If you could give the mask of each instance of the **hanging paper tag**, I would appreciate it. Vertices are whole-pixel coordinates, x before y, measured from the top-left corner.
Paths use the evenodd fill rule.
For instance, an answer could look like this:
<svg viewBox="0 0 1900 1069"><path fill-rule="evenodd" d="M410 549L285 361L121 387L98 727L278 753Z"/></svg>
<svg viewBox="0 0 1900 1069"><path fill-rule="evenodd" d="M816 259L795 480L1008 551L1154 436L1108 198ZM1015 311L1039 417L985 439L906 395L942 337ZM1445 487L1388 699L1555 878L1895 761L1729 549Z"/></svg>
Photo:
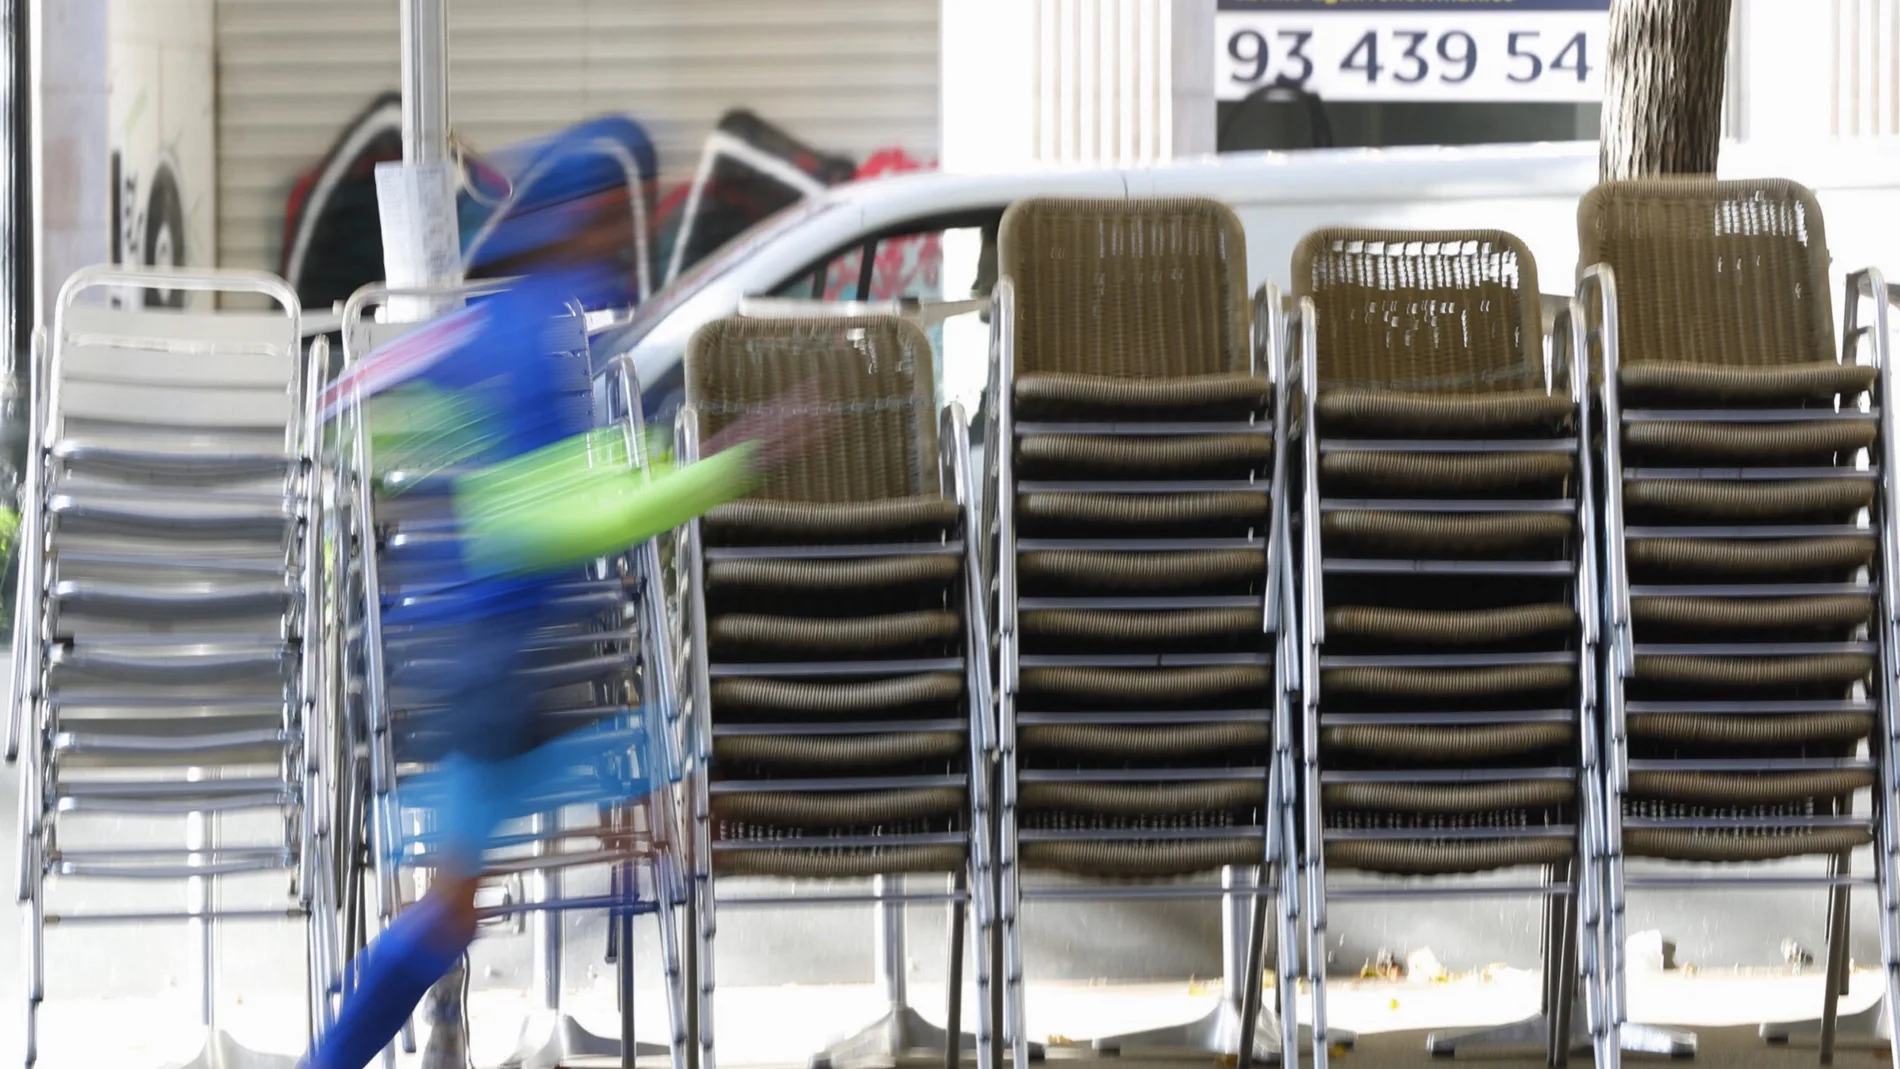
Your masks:
<svg viewBox="0 0 1900 1069"><path fill-rule="evenodd" d="M456 206L457 171L448 160L421 164L387 162L376 165L375 172L387 282L392 289L453 287L460 284L462 276L459 224ZM386 310L389 319L396 322L419 322L443 313L450 302L430 298L392 297Z"/></svg>

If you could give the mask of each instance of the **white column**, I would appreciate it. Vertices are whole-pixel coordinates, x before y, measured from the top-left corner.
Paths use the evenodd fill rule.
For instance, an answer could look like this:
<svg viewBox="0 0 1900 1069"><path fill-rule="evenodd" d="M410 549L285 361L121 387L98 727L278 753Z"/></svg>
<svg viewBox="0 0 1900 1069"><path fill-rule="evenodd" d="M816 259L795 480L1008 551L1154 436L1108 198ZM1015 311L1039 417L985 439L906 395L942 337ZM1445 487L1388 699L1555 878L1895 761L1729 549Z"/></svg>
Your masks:
<svg viewBox="0 0 1900 1069"><path fill-rule="evenodd" d="M946 170L992 171L1044 162L1114 166L1214 151L1213 30L1215 0L942 0L942 165Z"/></svg>
<svg viewBox="0 0 1900 1069"><path fill-rule="evenodd" d="M1900 136L1900 0L1739 0L1735 7L1728 89L1727 133L1740 139L1795 144L1820 140Z"/></svg>
<svg viewBox="0 0 1900 1069"><path fill-rule="evenodd" d="M38 0L32 14L37 42L38 100L34 115L37 290L40 296L39 322L48 319L59 288L76 269L108 261L110 253L107 75L108 0Z"/></svg>
<svg viewBox="0 0 1900 1069"><path fill-rule="evenodd" d="M1216 152L1217 106L1215 91L1215 0L1171 0L1171 99L1173 107L1172 155L1179 158Z"/></svg>

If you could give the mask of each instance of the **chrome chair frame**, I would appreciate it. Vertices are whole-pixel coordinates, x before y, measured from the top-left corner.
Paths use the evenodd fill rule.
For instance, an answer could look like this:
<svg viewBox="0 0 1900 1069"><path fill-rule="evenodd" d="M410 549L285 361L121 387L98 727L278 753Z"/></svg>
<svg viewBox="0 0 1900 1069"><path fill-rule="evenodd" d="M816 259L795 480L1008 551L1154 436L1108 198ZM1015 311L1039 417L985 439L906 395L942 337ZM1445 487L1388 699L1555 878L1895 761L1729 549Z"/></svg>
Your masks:
<svg viewBox="0 0 1900 1069"><path fill-rule="evenodd" d="M317 562L323 507L316 458L315 402L328 342L302 349L297 298L282 280L260 272L95 268L77 271L59 291L51 337L36 331L8 754L25 753L21 769L19 898L27 915L25 1059L29 1067L37 1059L37 1008L44 995L44 927L49 924L140 924L188 919L199 932L201 964L200 1014L207 1038L189 1065L270 1064L274 1059L237 1045L217 1024L217 930L222 922L300 919L305 923L309 1027L314 1036L327 1022L318 1009L321 977L333 967L320 920L327 910L330 827L326 808L328 708ZM146 387L268 389L275 379L217 377L253 357L285 360L288 377L282 440L256 454L187 439L185 449L157 450L67 437L63 388L69 348L85 344L203 359L202 365L173 382L157 376ZM113 484L81 485L88 470L118 479L121 491L145 481L203 487L206 479L282 479L279 499L240 498L234 514L257 511L256 532L278 541L282 561L156 557L108 548L60 554L60 515L106 523L105 530L144 538L207 537L220 518L163 510L183 497L153 498L150 511L85 510L82 499L114 495ZM280 606L279 636L259 642L228 636L61 635L60 604L81 595L83 583L53 582L60 558L107 566L192 565L264 577L253 590L220 600L210 581L181 591L94 591L94 607L132 620L205 619ZM62 726L61 711L67 703L109 710L256 708L251 699L191 691L243 676L260 682L274 673L283 680L278 726L201 734L95 732ZM75 328L82 293L126 289L249 294L266 297L283 311L282 343L241 341L245 328L220 329L218 312L170 313L107 310L97 313L132 333ZM182 851L136 848L66 851L51 839L60 814L90 811L185 815L188 841ZM183 914L162 910L64 914L45 908L47 877L186 880L190 904ZM59 785L58 769L64 761L89 758L177 767L189 773L220 761L252 764L269 752L279 752L277 779L226 780L218 789L155 781ZM215 894L219 878L291 870L293 902L278 907L220 908ZM258 809L282 812L284 845L217 847L218 814ZM107 682L178 686L174 692L61 693L50 672L64 665L102 673ZM139 334L160 327L143 316L198 322L192 337ZM153 422L175 432L195 426L188 412ZM220 425L229 439L264 429L267 423ZM73 472L81 479L70 492L60 486ZM132 388L122 363L117 388Z"/></svg>
<svg viewBox="0 0 1900 1069"><path fill-rule="evenodd" d="M611 683L594 671L595 704L578 713L631 715L639 725L658 788L641 804L600 814L619 836L633 833L635 809L656 853L647 865L608 849L564 851L563 842L596 838L605 826L573 827L561 811L531 818L526 833L502 836L497 845L516 854L494 865L508 885L479 908L487 924L527 925L533 932L536 1008L508 1065L548 1069L572 1057L610 1057L629 1065L636 1055L666 1055L681 1069L685 1058L678 941L673 909L685 899L683 863L676 855L683 838L673 785L678 779L677 714L657 547L653 539L594 564L576 589L619 600L620 630L598 636L623 648ZM346 716L341 751L363 751L364 776L351 779L354 795L338 811L360 823L371 843L369 907L384 926L403 902L401 870L430 870L432 837L406 817L396 799L399 782L381 614L376 598L363 593L382 589L372 524L374 492L369 475L367 430L354 402L345 412L335 462L335 485L350 520L338 530L339 545L354 547L332 581L340 631L356 638L361 648L353 654L339 648L351 685L359 689L360 715ZM620 988L623 1032L617 1039L590 1034L564 1009L562 912L603 909L613 914L608 949ZM632 925L637 912L657 913L672 1026L667 1046L639 1045L629 1036L634 975ZM347 303L343 320L346 369L360 361L371 344L385 342L414 325L376 331L365 318L367 308L407 297L443 309L506 288L507 280L486 280L451 289L417 290L365 287ZM631 357L620 357L590 376L596 422L620 428L628 454L644 468L647 446L638 385ZM564 897L564 870L605 864L614 888L633 887L638 907L626 907L628 893ZM342 902L363 901L363 872L352 866L338 873ZM340 995L347 978L338 975L329 990ZM648 698L637 710L627 706L634 693ZM346 947L345 954L369 939L366 931Z"/></svg>

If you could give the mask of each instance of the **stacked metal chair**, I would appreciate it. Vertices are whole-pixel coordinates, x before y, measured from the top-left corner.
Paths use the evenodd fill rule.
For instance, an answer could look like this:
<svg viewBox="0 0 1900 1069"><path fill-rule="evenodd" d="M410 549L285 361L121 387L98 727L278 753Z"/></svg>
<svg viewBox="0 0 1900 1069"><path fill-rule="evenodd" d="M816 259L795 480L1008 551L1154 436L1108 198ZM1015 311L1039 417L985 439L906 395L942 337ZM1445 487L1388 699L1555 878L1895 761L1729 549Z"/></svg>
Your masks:
<svg viewBox="0 0 1900 1069"><path fill-rule="evenodd" d="M626 736L626 762L616 769L572 769L572 780L543 787L549 810L504 831L486 861L491 884L479 901L491 927L527 920L533 930L536 1009L509 1064L548 1069L573 1057L617 1057L626 1065L638 1054L670 1054L677 1069L687 1056L675 909L686 897L675 792L680 765L674 728L673 678L655 543L651 540L563 580L563 625L534 637L537 734L545 740L617 720ZM349 846L337 876L344 957L354 954L424 889L437 842L426 819L430 801L407 786L416 774L434 767L452 745L454 711L429 707L415 684L429 671L430 651L383 623L384 607L429 577L430 564L453 529L447 485L454 472L385 470L373 455L362 406L348 406L334 426L337 567L330 584L344 687L338 747L350 769L339 784L338 812ZM592 413L605 463L645 465L647 442L631 360L621 359L594 373L580 313L558 319L546 336L550 358L573 366L567 401ZM616 1038L591 1035L563 1010L561 914L577 909L610 913L608 956L615 963L623 1033ZM445 308L480 298L499 284L488 283L440 293L367 287L346 304L343 326L346 367L380 345L399 344L421 324L377 322L367 313L400 298ZM633 919L656 913L672 1021L667 1047L638 1046L633 1039ZM642 782L652 788L639 804L611 803ZM576 894L583 881L606 886Z"/></svg>
<svg viewBox="0 0 1900 1069"><path fill-rule="evenodd" d="M27 912L26 1062L36 1059L35 1012L44 994L44 928L191 920L201 937L205 1045L196 1064L256 1062L216 1025L219 929L233 921L303 921L312 994L332 964L327 939L307 918L324 913L328 884L322 740L327 729L315 541L319 519L313 412L323 344L303 358L297 300L283 281L256 273L127 272L101 268L79 272L60 290L50 339L36 361L14 664L13 735L22 742L20 895ZM110 307L101 298L129 292L141 298L148 289L265 297L269 312ZM102 911L87 886L137 880L158 903L172 899L159 888L183 888L187 906Z"/></svg>
<svg viewBox="0 0 1900 1069"><path fill-rule="evenodd" d="M1303 853L1315 1064L1326 1063L1326 906L1343 897L1472 894L1554 896L1545 949L1546 995L1543 1017L1491 1035L1431 1038L1435 1053L1504 1043L1546 1046L1550 1065L1568 1058L1577 974L1594 972L1594 934L1577 940L1578 925L1593 931L1597 912L1587 869L1596 796L1592 526L1589 457L1577 448L1587 419L1578 376L1565 348L1548 374L1535 263L1520 241L1506 233L1324 230L1308 235L1295 250L1291 340L1301 398L1303 634ZM1537 882L1484 883L1462 878L1524 868L1544 870ZM1342 871L1396 879L1362 879L1337 890L1331 882Z"/></svg>
<svg viewBox="0 0 1900 1069"><path fill-rule="evenodd" d="M1830 887L1829 956L1820 1046L1829 1057L1838 996L1846 980L1848 897L1853 884L1878 884L1890 1013L1895 1003L1893 626L1895 621L1892 390L1887 378L1884 282L1856 275L1850 310L1872 297L1881 330L1863 332L1850 312L1843 349L1834 349L1825 227L1813 194L1791 182L1685 179L1607 183L1585 197L1579 215L1584 298L1602 358L1605 551L1610 654L1605 696L1609 799L1606 849L1610 1026L1628 1031L1623 959L1623 909L1629 889L1680 886L1686 881L1645 861L1724 866L1691 878L1695 886L1820 884ZM1855 878L1849 860L1871 844L1874 872ZM1803 876L1764 863L1809 858ZM1693 1037L1677 1035L1675 1047L1693 1050Z"/></svg>
<svg viewBox="0 0 1900 1069"><path fill-rule="evenodd" d="M1000 676L1000 879L1008 1030L1017 1066L1027 1063L1021 906L1025 899L1228 897L1229 947L1226 996L1210 1018L1182 1028L1097 1040L1104 1049L1195 1048L1248 1061L1280 1053L1274 1014L1257 1022L1267 916L1282 917L1279 973L1295 945L1277 903L1292 759L1285 701L1290 575L1284 568L1284 398L1269 375L1280 301L1264 293L1250 333L1244 234L1233 212L1214 200L1022 200L1005 213L1000 232L1001 278L993 311L998 350L989 438ZM1293 1018L1294 984L1282 983L1283 1018Z"/></svg>
<svg viewBox="0 0 1900 1069"><path fill-rule="evenodd" d="M683 462L735 421L747 417L815 419L820 436L748 496L689 523L679 549L691 719L688 774L695 825L696 975L702 1069L714 1067L712 1004L717 911L738 906L880 903L899 924L904 903L946 902L946 891L918 888L923 874L950 882L949 901L973 901L978 926L989 931L988 669L970 509L967 423L956 405L938 416L930 343L917 327L893 316L723 319L701 329L688 349L678 443ZM720 893L729 881L753 876L821 882L794 895L760 890L741 897ZM946 1064L956 1064L961 984L961 952L951 954ZM822 882L874 879L875 897ZM867 1049L910 1045L872 1031L864 1035ZM989 999L979 1011L978 1048L988 1048ZM978 985L987 989L986 956L979 954ZM835 1047L828 1057L841 1064L856 1052Z"/></svg>

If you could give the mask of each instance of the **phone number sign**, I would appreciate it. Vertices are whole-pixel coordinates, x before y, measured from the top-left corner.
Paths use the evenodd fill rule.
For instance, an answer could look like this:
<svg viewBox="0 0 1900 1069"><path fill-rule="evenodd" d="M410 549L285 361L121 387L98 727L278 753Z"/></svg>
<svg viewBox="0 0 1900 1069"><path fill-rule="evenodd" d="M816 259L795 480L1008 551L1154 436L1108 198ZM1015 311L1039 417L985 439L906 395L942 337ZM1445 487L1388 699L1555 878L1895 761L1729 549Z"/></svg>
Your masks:
<svg viewBox="0 0 1900 1069"><path fill-rule="evenodd" d="M1237 100L1262 87L1286 80L1331 101L1595 102L1602 98L1608 34L1608 0L1222 0L1217 16L1216 94L1220 100Z"/></svg>

